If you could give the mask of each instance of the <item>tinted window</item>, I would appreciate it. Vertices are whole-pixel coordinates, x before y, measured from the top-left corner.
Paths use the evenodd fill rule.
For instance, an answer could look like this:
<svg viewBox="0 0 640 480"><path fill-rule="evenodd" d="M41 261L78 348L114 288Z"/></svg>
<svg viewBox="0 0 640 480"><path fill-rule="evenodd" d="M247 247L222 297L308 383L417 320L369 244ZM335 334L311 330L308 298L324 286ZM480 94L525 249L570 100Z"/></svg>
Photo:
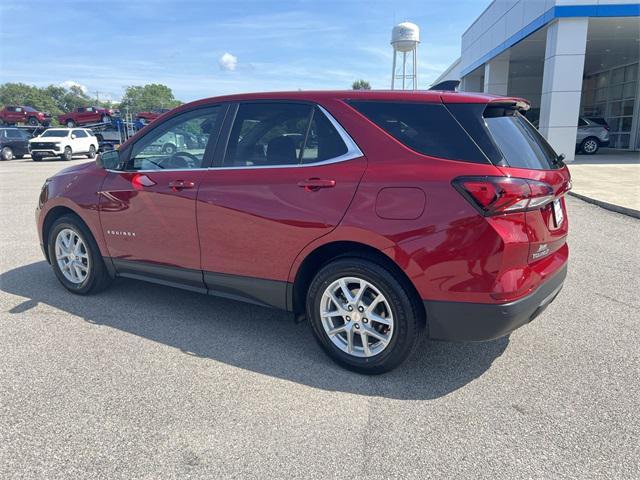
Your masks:
<svg viewBox="0 0 640 480"><path fill-rule="evenodd" d="M188 112L163 123L152 130L134 144L127 167L128 170L191 169L202 167L206 148L209 142L210 137L217 132L220 114L220 105Z"/></svg>
<svg viewBox="0 0 640 480"><path fill-rule="evenodd" d="M488 108L485 114L485 121L493 140L500 150L509 166L518 168L541 169L561 168L562 164L556 161L557 156L552 148L540 133L519 113L513 110L497 109ZM505 115L489 116L494 110Z"/></svg>
<svg viewBox="0 0 640 480"><path fill-rule="evenodd" d="M76 138L86 138L87 136L87 134L82 130L73 130L73 132L72 133L76 135Z"/></svg>
<svg viewBox="0 0 640 480"><path fill-rule="evenodd" d="M580 118L579 119L578 126L587 126L588 124L584 119Z"/></svg>
<svg viewBox="0 0 640 480"><path fill-rule="evenodd" d="M423 154L435 157L483 163L488 163L486 158L466 133L442 104L399 102L351 101L351 105L376 124L409 148Z"/></svg>
<svg viewBox="0 0 640 480"><path fill-rule="evenodd" d="M230 135L224 161L224 166L254 166L291 165L299 163L312 110L312 105L289 103L265 103L240 104Z"/></svg>
<svg viewBox="0 0 640 480"><path fill-rule="evenodd" d="M327 117L317 106L314 111L311 123L309 128L305 145L302 156L302 164L319 162L335 158L347 153L348 149L338 132Z"/></svg>
<svg viewBox="0 0 640 480"><path fill-rule="evenodd" d="M62 138L67 136L69 131L65 130L47 130L40 136L43 137L53 137Z"/></svg>
<svg viewBox="0 0 640 480"><path fill-rule="evenodd" d="M21 131L17 130L5 130L6 136L7 138L18 139L23 139L24 137L23 133Z"/></svg>

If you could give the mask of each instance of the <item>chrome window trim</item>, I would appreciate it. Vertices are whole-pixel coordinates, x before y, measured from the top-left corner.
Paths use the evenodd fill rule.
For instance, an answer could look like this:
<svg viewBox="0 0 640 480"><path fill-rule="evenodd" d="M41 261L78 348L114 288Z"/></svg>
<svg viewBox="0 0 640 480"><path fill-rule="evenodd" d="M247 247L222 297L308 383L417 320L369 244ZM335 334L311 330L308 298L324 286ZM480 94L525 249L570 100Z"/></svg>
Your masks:
<svg viewBox="0 0 640 480"><path fill-rule="evenodd" d="M330 122L336 130L347 147L347 152L339 156L321 161L310 163L302 163L283 165L268 165L246 166L229 166L209 167L208 170L245 170L268 169L295 168L299 168L319 166L347 161L357 158L363 157L364 155L355 142L346 131L328 111L320 105L314 103Z"/></svg>
<svg viewBox="0 0 640 480"><path fill-rule="evenodd" d="M300 168L320 166L347 161L357 158L363 157L364 155L355 142L342 126L338 122L325 108L318 104L314 104L326 117L337 131L347 148L347 152L339 156L325 160L311 163L282 165L237 166L225 166L202 168L164 169L142 170L118 170L106 169L106 171L114 173L141 173L174 172L180 172L220 170L245 170L268 169L295 168Z"/></svg>

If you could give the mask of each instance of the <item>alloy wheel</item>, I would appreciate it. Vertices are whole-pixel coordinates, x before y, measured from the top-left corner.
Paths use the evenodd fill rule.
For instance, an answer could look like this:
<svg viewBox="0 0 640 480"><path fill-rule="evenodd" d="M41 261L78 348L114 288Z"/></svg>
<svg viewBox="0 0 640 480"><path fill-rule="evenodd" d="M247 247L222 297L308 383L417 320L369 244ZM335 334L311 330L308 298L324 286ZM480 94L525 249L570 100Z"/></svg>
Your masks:
<svg viewBox="0 0 640 480"><path fill-rule="evenodd" d="M60 231L56 237L55 244L55 251L56 261L60 270L66 279L72 283L77 284L84 282L89 274L90 268L90 262L87 248L84 242L77 232L69 228L65 228Z"/></svg>
<svg viewBox="0 0 640 480"><path fill-rule="evenodd" d="M377 355L387 348L393 335L394 323L393 315L389 302L379 289L369 282L363 279L355 277L342 277L330 284L324 291L320 304L320 317L325 332L334 345L346 353L356 357L371 357Z"/></svg>
<svg viewBox="0 0 640 480"><path fill-rule="evenodd" d="M12 149L9 147L3 147L1 153L2 160L12 160L14 156L13 153Z"/></svg>
<svg viewBox="0 0 640 480"><path fill-rule="evenodd" d="M586 154L587 153L593 153L597 150L598 146L596 141L594 140L588 140L584 143L583 148Z"/></svg>

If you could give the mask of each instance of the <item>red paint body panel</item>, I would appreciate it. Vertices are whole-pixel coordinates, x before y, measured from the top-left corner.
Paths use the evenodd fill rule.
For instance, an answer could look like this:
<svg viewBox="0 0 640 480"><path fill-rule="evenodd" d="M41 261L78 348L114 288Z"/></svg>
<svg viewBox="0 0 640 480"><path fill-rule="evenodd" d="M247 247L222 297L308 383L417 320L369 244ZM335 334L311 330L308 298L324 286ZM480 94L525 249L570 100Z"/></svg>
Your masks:
<svg viewBox="0 0 640 480"><path fill-rule="evenodd" d="M555 227L549 205L538 210L485 217L451 185L459 176L510 176L542 181L552 186L558 199L569 189L569 170L529 170L434 158L413 152L345 103L349 98L456 103L487 103L495 101L520 101L487 95L444 92L292 92L239 95L202 100L170 111L160 122L186 110L214 103L261 99L303 100L317 103L329 111L355 141L365 157L319 166L198 170L174 172L148 172L144 174L107 172L97 167L85 167L56 176L47 188L48 195L38 216L40 232L47 212L59 204L76 210L95 235L103 255L191 269L292 282L305 258L319 247L337 241L359 242L383 252L403 270L423 299L498 304L525 296L566 264L568 221ZM313 191L298 187L299 182L311 178L336 181L334 187ZM167 185L175 179L193 183L193 188L177 191ZM533 262L531 253L545 243L549 253ZM121 152L147 132L145 128L121 147ZM126 232L122 236L105 231ZM376 204L382 194L384 205Z"/></svg>
<svg viewBox="0 0 640 480"><path fill-rule="evenodd" d="M169 184L176 181L192 182L197 187L202 179L203 171L165 172L161 171L141 173L125 172L109 172L103 182L100 206L102 226L110 256L115 258L200 270L200 248L196 224L196 204L197 188L191 188L176 191Z"/></svg>
<svg viewBox="0 0 640 480"><path fill-rule="evenodd" d="M58 121L64 125L71 119L76 125L83 125L101 122L103 116L111 116L114 114L113 110L102 108L93 107L93 111L78 111L78 110L62 114L58 116Z"/></svg>
<svg viewBox="0 0 640 480"><path fill-rule="evenodd" d="M351 201L367 164L365 157L361 157L340 163L306 167L212 170L207 173L198 193L197 219L202 251L202 270L286 281L292 263L301 250L312 241L329 233L338 225ZM310 178L335 180L335 187L312 191L299 187L297 183Z"/></svg>

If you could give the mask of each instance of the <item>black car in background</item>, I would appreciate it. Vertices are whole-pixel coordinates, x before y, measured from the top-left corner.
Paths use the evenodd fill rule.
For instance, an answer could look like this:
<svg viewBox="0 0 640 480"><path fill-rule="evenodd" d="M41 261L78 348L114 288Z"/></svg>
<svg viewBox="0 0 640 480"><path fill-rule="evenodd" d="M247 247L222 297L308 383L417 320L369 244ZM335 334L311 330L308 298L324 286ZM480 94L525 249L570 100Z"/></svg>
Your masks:
<svg viewBox="0 0 640 480"><path fill-rule="evenodd" d="M19 159L28 154L28 140L32 137L26 132L17 128L0 128L0 160L11 160L15 158Z"/></svg>

